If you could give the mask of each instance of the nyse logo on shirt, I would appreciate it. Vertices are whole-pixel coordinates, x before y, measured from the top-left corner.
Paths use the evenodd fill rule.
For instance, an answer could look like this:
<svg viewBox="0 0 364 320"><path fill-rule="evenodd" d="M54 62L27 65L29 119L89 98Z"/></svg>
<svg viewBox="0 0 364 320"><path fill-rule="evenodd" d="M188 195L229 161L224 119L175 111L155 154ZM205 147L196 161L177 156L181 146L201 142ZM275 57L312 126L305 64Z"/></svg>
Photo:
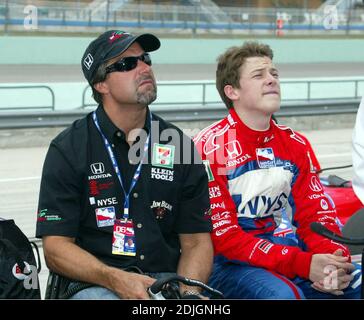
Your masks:
<svg viewBox="0 0 364 320"><path fill-rule="evenodd" d="M268 168L275 167L275 158L274 153L272 148L257 148L256 150L257 162L259 167L262 168Z"/></svg>

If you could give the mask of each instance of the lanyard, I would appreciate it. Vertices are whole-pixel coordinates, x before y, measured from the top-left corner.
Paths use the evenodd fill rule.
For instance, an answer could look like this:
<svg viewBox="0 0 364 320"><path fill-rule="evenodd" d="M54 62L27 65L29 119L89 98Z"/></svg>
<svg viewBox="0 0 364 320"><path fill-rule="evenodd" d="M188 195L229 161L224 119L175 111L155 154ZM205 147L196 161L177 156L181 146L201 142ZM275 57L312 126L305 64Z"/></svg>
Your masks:
<svg viewBox="0 0 364 320"><path fill-rule="evenodd" d="M125 190L122 180L121 172L118 166L115 155L109 142L103 133L101 129L97 118L96 111L94 111L92 116L94 121L95 125L103 139L105 147L108 152L111 161L115 172L117 176L124 194L124 211L123 218L128 220L129 216L129 211L130 203L129 199L131 191L135 186L140 176L142 165L143 162L148 150L150 137L150 134L148 134L144 147L143 152L143 156L133 176L128 194ZM150 124L153 118L149 110ZM151 129L151 124L150 127Z"/></svg>

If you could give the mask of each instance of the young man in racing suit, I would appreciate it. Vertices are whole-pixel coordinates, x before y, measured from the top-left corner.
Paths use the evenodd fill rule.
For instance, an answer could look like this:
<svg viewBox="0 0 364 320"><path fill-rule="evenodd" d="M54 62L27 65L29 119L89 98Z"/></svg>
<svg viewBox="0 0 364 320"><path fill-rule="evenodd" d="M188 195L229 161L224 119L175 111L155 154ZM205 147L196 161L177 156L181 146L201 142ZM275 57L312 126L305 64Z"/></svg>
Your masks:
<svg viewBox="0 0 364 320"><path fill-rule="evenodd" d="M216 255L213 273L210 278L210 284L223 292L226 298L272 299L309 298L360 298L360 269L350 263L350 254L348 248L318 235L310 231L310 224L315 221L322 223L333 232L341 233L335 221L336 212L323 191L320 181L313 168L305 141L290 128L275 124L270 116L280 108L280 89L278 72L272 62L273 53L269 46L253 42L247 42L242 46L228 49L218 60L216 86L229 111L228 116L206 128L195 137L195 142L204 160L208 174L213 226L212 238ZM279 223L282 210L286 211L295 229L296 240L272 235Z"/></svg>

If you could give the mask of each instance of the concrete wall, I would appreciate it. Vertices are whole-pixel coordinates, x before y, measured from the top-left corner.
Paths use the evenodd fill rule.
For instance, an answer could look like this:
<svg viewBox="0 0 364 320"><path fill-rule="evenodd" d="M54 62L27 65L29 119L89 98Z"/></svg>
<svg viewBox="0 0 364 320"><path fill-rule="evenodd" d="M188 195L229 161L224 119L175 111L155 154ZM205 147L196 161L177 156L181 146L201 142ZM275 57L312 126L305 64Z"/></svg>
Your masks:
<svg viewBox="0 0 364 320"><path fill-rule="evenodd" d="M84 51L92 38L76 37L28 37L0 36L0 64L79 64ZM304 63L327 62L364 62L363 47L363 40L359 39L283 39L264 39L258 40L270 45L275 51L275 63ZM153 58L156 63L167 64L171 63L184 64L192 63L201 64L214 64L218 56L228 47L242 44L243 39L170 39L161 38L162 46L157 52L153 53Z"/></svg>

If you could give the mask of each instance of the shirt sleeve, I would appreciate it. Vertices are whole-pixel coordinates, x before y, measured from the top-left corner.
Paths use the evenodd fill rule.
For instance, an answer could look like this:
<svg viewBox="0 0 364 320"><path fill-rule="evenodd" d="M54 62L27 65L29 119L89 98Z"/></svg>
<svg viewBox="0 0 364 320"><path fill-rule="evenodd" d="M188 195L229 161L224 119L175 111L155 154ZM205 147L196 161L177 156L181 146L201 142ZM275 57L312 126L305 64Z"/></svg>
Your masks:
<svg viewBox="0 0 364 320"><path fill-rule="evenodd" d="M81 212L81 194L80 187L82 183L79 176L69 160L56 144L52 142L47 153L43 167L40 190L37 219L36 232L36 237L41 237L47 235L56 235L61 236L76 237L78 231Z"/></svg>
<svg viewBox="0 0 364 320"><path fill-rule="evenodd" d="M364 138L363 140L364 134L364 97L363 97L360 104L356 118L356 120L352 136L352 159L354 172L353 179L353 188L356 195L364 205Z"/></svg>

